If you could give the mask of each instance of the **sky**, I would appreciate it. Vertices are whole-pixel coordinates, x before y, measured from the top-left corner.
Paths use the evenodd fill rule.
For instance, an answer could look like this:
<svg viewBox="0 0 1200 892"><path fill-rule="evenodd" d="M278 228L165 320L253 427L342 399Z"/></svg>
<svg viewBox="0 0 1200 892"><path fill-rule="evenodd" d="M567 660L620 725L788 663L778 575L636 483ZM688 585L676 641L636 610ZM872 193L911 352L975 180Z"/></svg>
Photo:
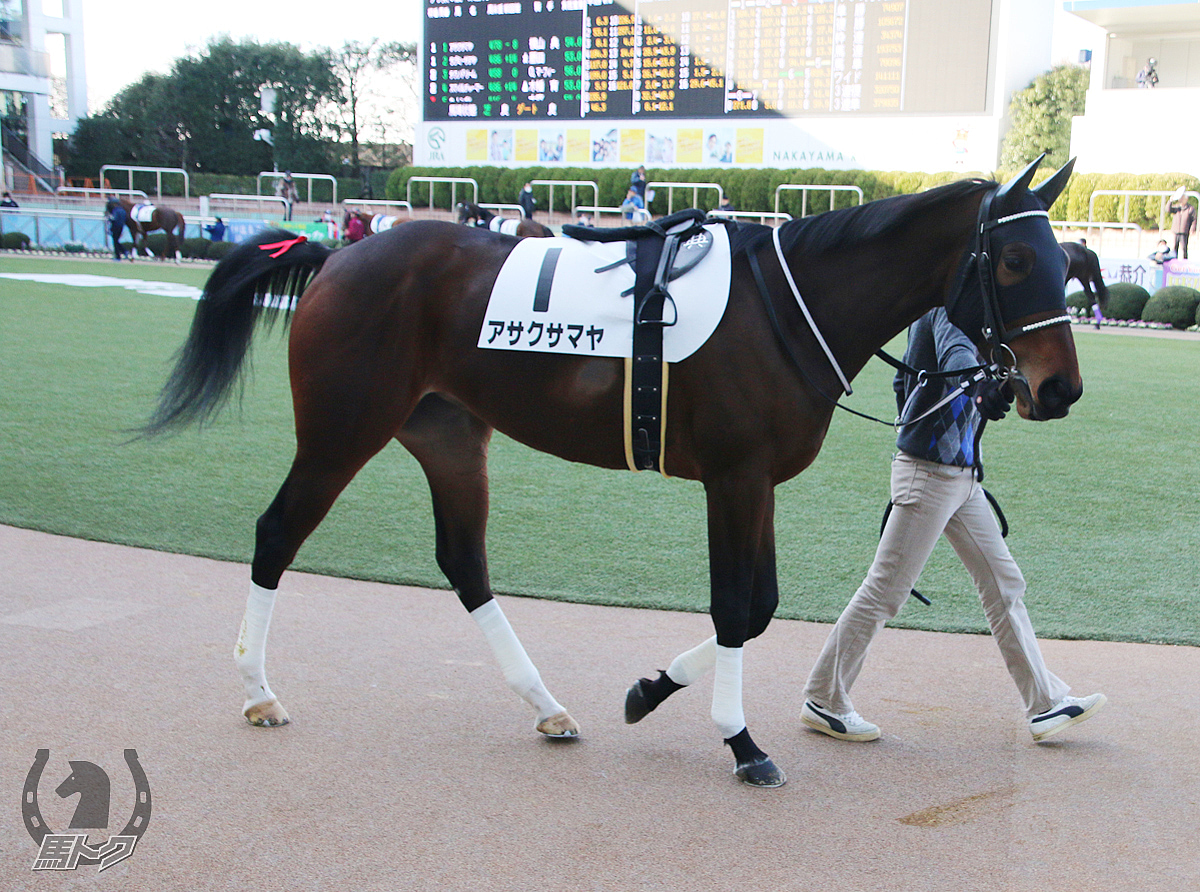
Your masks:
<svg viewBox="0 0 1200 892"><path fill-rule="evenodd" d="M421 36L421 0L350 0L344 8L338 0L289 0L275 3L262 0L210 0L182 3L171 0L83 0L86 71L90 113L99 111L108 99L149 72L168 73L174 60L206 46L210 37L227 34L235 40L254 38L261 42L285 41L309 50L321 46L339 49L348 39L366 43L375 38L416 42Z"/></svg>
<svg viewBox="0 0 1200 892"><path fill-rule="evenodd" d="M174 60L206 45L210 37L226 33L235 40L254 38L261 42L287 41L309 51L319 46L338 48L348 40L366 42L377 36L385 40L418 41L421 36L421 0L350 0L346 14L338 0L290 0L286 2L265 2L261 0L209 0L199 3L180 3L169 0L84 0L85 48L90 112L97 112L115 94L148 72L168 73ZM1088 45L1089 25L1063 11L1056 2L1054 62L1076 60L1079 48Z"/></svg>

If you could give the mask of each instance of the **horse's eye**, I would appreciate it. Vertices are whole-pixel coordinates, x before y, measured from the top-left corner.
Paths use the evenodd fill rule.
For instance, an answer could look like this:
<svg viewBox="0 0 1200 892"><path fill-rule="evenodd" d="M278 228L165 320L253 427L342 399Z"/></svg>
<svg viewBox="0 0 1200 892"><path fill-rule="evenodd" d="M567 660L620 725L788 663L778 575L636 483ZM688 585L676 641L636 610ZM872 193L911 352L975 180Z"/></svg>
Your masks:
<svg viewBox="0 0 1200 892"><path fill-rule="evenodd" d="M1001 253L998 272L1002 278L1009 280L1001 284L1012 284L1028 275L1032 270L1036 261L1036 253L1032 247L1023 243L1013 243L1004 247Z"/></svg>

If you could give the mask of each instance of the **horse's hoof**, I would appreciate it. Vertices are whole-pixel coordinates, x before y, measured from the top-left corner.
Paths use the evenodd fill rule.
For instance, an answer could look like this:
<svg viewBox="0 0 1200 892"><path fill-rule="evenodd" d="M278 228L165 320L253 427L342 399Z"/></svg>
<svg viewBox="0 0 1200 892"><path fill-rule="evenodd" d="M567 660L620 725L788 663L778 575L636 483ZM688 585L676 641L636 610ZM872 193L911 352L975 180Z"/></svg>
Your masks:
<svg viewBox="0 0 1200 892"><path fill-rule="evenodd" d="M763 758L738 766L735 771L736 776L745 784L752 786L766 788L775 788L786 784L786 775L773 762L768 756Z"/></svg>
<svg viewBox="0 0 1200 892"><path fill-rule="evenodd" d="M245 707L242 714L251 725L263 727L274 727L288 724L290 720L288 713L277 700L274 699Z"/></svg>
<svg viewBox="0 0 1200 892"><path fill-rule="evenodd" d="M625 706L625 720L627 724L634 724L640 721L653 711L657 704L652 704L647 697L644 685L648 679L638 679L627 691Z"/></svg>
<svg viewBox="0 0 1200 892"><path fill-rule="evenodd" d="M577 723L567 712L563 711L548 718L538 723L536 727L537 731L550 738L563 739L579 737L580 729Z"/></svg>

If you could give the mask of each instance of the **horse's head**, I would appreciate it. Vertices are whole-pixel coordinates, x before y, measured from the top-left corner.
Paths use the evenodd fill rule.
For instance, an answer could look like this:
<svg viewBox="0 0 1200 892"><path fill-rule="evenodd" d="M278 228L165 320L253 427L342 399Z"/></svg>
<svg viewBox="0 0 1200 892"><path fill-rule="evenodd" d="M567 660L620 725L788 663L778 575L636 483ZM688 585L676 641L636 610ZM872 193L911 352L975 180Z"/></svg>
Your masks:
<svg viewBox="0 0 1200 892"><path fill-rule="evenodd" d="M1015 396L1019 416L1034 420L1064 417L1083 391L1065 298L1066 258L1052 232L1046 212L1065 186L1073 166L1073 160L1036 188L1028 188L1041 157L1011 181L988 192L981 203L973 242L957 286L946 305L950 320L975 340L983 352L1007 371Z"/></svg>
<svg viewBox="0 0 1200 892"><path fill-rule="evenodd" d="M460 202L456 205L457 217L457 221L460 225L465 223L471 218L470 206L465 202Z"/></svg>

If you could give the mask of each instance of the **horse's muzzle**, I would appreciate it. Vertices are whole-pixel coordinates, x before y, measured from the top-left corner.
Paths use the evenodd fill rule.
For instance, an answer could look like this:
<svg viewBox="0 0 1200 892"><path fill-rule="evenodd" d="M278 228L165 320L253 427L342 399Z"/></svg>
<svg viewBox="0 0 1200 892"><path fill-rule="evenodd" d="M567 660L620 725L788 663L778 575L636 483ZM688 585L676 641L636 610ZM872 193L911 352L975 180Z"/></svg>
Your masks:
<svg viewBox="0 0 1200 892"><path fill-rule="evenodd" d="M1082 397L1082 386L1073 387L1065 377L1056 373L1044 380L1038 387L1036 401L1029 400L1030 413L1029 418L1033 420L1046 420L1066 417L1072 405Z"/></svg>

